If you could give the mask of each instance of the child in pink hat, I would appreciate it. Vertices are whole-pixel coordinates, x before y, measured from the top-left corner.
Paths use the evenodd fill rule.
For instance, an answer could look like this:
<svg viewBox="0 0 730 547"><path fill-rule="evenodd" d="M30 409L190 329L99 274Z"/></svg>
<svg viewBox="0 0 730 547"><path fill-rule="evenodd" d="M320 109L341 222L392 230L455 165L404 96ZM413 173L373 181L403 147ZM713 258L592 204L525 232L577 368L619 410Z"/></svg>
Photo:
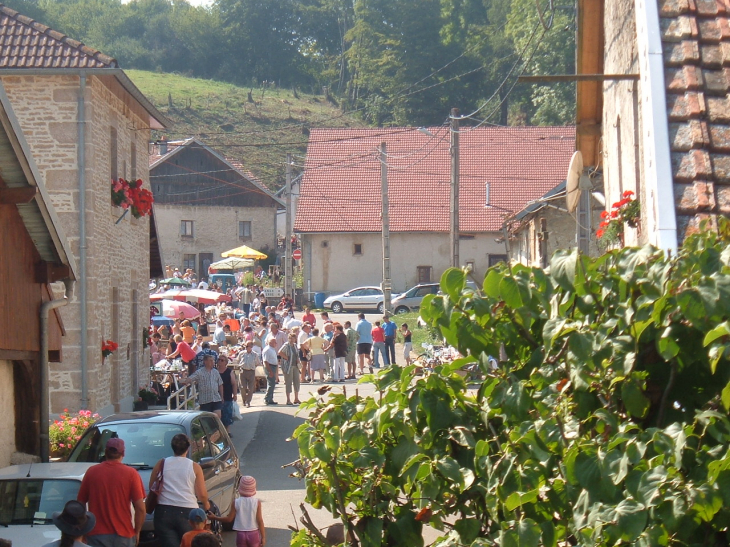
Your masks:
<svg viewBox="0 0 730 547"><path fill-rule="evenodd" d="M218 517L209 512L208 517L212 520L217 520L224 523L233 523L233 530L237 531L236 547L265 547L266 541L266 533L262 515L261 502L256 496L256 480L251 476L244 476L240 479L238 491L241 497L237 498L227 517Z"/></svg>

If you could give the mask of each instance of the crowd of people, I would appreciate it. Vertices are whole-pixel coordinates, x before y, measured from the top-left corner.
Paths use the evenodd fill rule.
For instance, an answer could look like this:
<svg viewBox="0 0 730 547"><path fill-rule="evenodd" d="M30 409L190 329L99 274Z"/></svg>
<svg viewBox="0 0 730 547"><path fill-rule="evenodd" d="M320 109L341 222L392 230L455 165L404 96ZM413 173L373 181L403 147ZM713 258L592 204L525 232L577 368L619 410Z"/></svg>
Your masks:
<svg viewBox="0 0 730 547"><path fill-rule="evenodd" d="M262 301L256 287L251 285L237 288L237 296L240 300L238 309L222 304L206 307L207 320L214 328L211 334L195 331L190 322L180 316L170 330L162 326L152 337L153 361L180 359L187 376L182 383L197 383L201 408L218 414L227 428L233 421L233 406L239 394L244 407L250 407L253 395L257 390L257 377L266 380L265 405L275 405L274 388L281 379L285 384L286 405L300 404L299 393L302 383L327 382L343 382L356 379L357 374L364 374L366 365L369 371L396 363L395 343L398 336L402 337L404 350L403 358L406 364L411 363L412 335L407 324L397 325L388 314L372 325L361 313L354 327L348 320L343 323L331 320L327 311L321 312L319 320L306 306L299 318L295 315L292 298L285 294L276 305ZM164 337L170 337L166 349L162 350L158 342Z"/></svg>

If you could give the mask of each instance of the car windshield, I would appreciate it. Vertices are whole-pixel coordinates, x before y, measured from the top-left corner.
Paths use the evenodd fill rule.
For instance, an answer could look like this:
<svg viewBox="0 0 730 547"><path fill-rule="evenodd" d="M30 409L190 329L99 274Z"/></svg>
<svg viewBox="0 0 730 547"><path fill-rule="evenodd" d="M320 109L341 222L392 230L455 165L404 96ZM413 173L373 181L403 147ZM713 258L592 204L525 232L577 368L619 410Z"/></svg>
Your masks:
<svg viewBox="0 0 730 547"><path fill-rule="evenodd" d="M50 524L53 513L62 511L67 501L76 499L81 482L77 480L67 479L13 479L0 481L0 525L21 524Z"/></svg>
<svg viewBox="0 0 730 547"><path fill-rule="evenodd" d="M78 462L89 462L94 463L103 461L106 444L109 439L115 437L121 438L125 444L125 453L123 462L128 465L140 468L152 467L158 460L173 455L170 443L174 436L185 431L183 427L175 424L153 423L146 421L137 422L122 422L114 424L102 424L90 428L78 443L67 461Z"/></svg>

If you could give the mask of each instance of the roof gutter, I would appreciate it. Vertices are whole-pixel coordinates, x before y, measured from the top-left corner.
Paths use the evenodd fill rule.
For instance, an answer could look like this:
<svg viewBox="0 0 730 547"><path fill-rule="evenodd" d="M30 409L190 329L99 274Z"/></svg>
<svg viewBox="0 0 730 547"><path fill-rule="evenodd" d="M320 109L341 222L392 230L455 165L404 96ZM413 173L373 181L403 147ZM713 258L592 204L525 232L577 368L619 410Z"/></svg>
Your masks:
<svg viewBox="0 0 730 547"><path fill-rule="evenodd" d="M645 205L654 206L654 211L645 217L651 225L647 227L651 243L666 251L676 251L678 243L675 205L666 102L663 55L657 2L650 0L636 0L635 4L637 43L640 71L640 104L642 120L640 137L643 151L643 170L645 185L642 201Z"/></svg>
<svg viewBox="0 0 730 547"><path fill-rule="evenodd" d="M163 129L171 126L172 122L157 109L127 76L123 69L119 68L88 68L84 69L44 68L4 68L0 70L0 75L37 75L41 76L56 75L79 75L83 74L87 76L114 76L126 91L136 99L151 116L151 120L150 125L151 129Z"/></svg>

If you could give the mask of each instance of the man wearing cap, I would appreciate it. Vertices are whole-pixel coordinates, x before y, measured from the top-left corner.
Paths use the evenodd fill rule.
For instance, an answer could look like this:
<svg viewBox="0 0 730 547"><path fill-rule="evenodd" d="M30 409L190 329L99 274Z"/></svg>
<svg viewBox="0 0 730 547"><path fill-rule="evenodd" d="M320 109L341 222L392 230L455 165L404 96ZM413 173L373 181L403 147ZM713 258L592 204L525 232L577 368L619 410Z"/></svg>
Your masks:
<svg viewBox="0 0 730 547"><path fill-rule="evenodd" d="M96 517L96 526L86 537L88 545L95 547L135 547L138 543L146 512L144 502L145 492L141 477L135 469L122 464L125 451L124 441L116 436L108 440L105 447L105 461L89 468L83 478L77 497L82 504L88 504L88 508Z"/></svg>

